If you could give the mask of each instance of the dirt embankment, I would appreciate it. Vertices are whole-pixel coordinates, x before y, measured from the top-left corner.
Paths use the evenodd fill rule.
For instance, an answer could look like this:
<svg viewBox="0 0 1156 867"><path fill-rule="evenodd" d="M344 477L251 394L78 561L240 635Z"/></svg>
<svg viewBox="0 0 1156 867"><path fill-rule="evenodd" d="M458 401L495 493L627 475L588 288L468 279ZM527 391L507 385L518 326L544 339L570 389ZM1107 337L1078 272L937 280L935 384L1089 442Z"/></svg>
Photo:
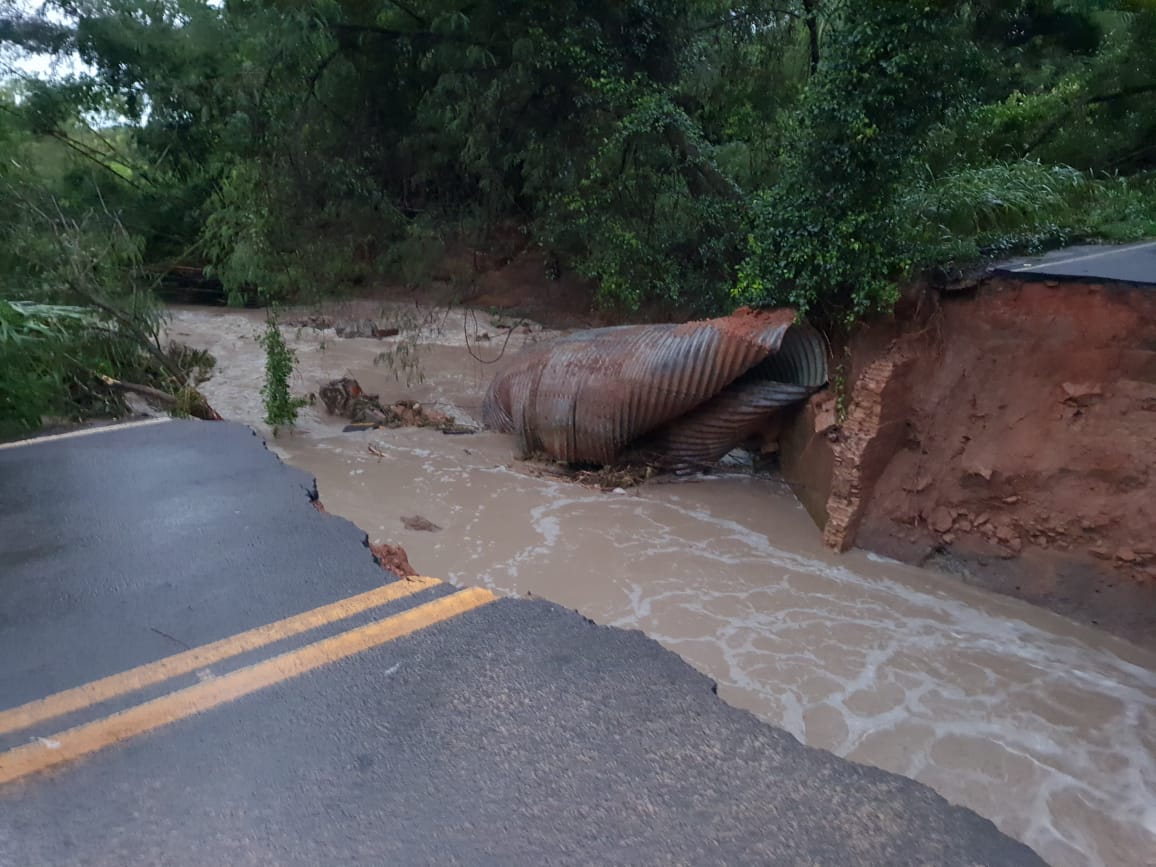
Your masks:
<svg viewBox="0 0 1156 867"><path fill-rule="evenodd" d="M1127 285L990 280L968 293L932 299L931 313L863 331L850 344L849 402L838 425L831 395L816 397L784 438L784 467L833 547L855 545L903 560L936 565L974 583L1030 600L1148 645L1156 643L1156 290Z"/></svg>

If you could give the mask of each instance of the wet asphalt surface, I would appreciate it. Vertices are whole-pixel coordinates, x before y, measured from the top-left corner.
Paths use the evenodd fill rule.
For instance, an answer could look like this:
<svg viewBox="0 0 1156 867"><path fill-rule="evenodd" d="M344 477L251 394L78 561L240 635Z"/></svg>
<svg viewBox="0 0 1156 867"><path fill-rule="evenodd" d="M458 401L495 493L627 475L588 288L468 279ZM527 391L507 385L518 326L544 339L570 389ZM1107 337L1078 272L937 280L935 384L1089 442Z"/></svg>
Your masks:
<svg viewBox="0 0 1156 867"><path fill-rule="evenodd" d="M252 864L1038 865L1043 861L972 812L950 805L924 785L817 751L717 699L708 680L640 633L604 628L546 601L504 599L44 772L0 785L0 865ZM0 711L380 586L391 578L375 564L357 527L312 508L313 480L279 462L246 427L220 423L170 422L0 450ZM197 682L191 674L0 738L1 752ZM442 584L356 618L223 662L216 675L456 591Z"/></svg>
<svg viewBox="0 0 1156 867"><path fill-rule="evenodd" d="M1084 245L1056 250L1039 257L1018 259L993 267L996 273L1048 278L1122 282L1156 287L1156 240L1133 244L1119 245Z"/></svg>

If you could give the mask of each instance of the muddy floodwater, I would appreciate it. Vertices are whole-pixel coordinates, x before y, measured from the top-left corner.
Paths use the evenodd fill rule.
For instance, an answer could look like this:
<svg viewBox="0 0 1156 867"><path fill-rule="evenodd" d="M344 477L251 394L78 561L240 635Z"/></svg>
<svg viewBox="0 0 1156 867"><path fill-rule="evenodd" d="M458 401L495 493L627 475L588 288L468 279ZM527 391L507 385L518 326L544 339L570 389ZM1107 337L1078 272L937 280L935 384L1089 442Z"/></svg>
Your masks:
<svg viewBox="0 0 1156 867"><path fill-rule="evenodd" d="M514 461L512 440L490 433L452 437L426 428L347 433L318 406L304 409L297 430L268 441L281 458L315 476L327 510L353 520L375 542L401 543L418 571L462 584L482 584L503 593L547 598L605 624L641 629L718 682L720 696L815 746L925 782L951 801L973 809L1059 867L1156 865L1156 655L1018 601L969 588L948 577L856 552L840 556L821 547L818 531L783 483L742 472L664 482L618 492L586 488ZM350 374L383 399L413 398L468 422L478 417L481 399L506 335L487 315L399 309L398 317L421 327L416 344L422 382L408 381L402 360L416 343L405 335L384 340L337 338L332 330L283 328L299 359L295 391L311 392L328 379ZM218 369L202 389L219 412L268 436L258 395L264 356L256 341L263 315L248 311L174 308L173 337L215 353ZM514 332L506 352L546 334L532 327ZM401 518L421 515L441 530L407 530Z"/></svg>

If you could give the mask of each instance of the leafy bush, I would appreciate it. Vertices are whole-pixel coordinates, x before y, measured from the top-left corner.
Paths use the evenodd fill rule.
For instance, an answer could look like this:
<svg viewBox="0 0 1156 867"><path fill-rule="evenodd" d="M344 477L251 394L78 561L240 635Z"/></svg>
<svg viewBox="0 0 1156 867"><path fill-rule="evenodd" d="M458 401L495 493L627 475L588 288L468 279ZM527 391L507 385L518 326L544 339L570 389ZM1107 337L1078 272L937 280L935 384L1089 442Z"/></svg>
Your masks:
<svg viewBox="0 0 1156 867"><path fill-rule="evenodd" d="M260 343L266 352L265 379L261 392L265 409L265 422L273 427L290 426L296 423L299 410L307 401L291 396L289 381L292 376L296 359L294 353L286 344L274 314L270 312Z"/></svg>
<svg viewBox="0 0 1156 867"><path fill-rule="evenodd" d="M735 301L759 305L788 304L826 318L852 321L870 312L889 309L897 298L896 282L911 266L898 197L915 155L935 125L948 116L961 99L967 77L969 48L958 39L959 19L954 4L928 3L917 9L902 0L880 0L848 7L841 29L831 39L825 60L808 84L782 151L778 178L755 199L753 228L734 294Z"/></svg>
<svg viewBox="0 0 1156 867"><path fill-rule="evenodd" d="M559 209L540 225L548 241L572 253L578 272L597 281L600 301L607 306L635 310L643 301L660 300L698 311L712 311L725 299L745 231L746 201L736 185L720 170L698 125L664 93L641 83L598 82L597 87L609 95L610 102L623 111L590 162L586 173L574 190L560 197Z"/></svg>
<svg viewBox="0 0 1156 867"><path fill-rule="evenodd" d="M85 195L62 181L62 176L46 170L40 177L0 170L0 193L8 206L0 211L0 430L4 435L35 430L46 416L70 419L119 415L126 409L119 392L109 385L109 380L134 382L174 393L187 387L187 367L162 345L163 314L147 282L141 260L144 239L126 228L117 214L109 210L99 183L89 174L90 191ZM36 157L35 141L8 142L16 164L29 153ZM66 178L82 169L73 161L56 166Z"/></svg>

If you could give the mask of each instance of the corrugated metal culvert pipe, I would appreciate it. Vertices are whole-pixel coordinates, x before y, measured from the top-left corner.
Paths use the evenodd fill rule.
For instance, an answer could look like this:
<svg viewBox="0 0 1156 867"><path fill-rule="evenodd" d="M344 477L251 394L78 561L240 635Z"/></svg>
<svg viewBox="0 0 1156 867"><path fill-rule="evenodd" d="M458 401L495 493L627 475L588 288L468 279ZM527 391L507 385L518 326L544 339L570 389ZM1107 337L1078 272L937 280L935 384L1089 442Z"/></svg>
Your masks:
<svg viewBox="0 0 1156 867"><path fill-rule="evenodd" d="M823 338L813 330L795 323L795 311L788 309L754 311L744 308L727 317L686 323L614 327L582 331L528 348L512 358L496 373L483 402L483 422L494 430L515 434L522 454L544 453L557 461L592 464L649 463L672 469L706 468L746 440L777 411L805 399L828 382L827 357Z"/></svg>

